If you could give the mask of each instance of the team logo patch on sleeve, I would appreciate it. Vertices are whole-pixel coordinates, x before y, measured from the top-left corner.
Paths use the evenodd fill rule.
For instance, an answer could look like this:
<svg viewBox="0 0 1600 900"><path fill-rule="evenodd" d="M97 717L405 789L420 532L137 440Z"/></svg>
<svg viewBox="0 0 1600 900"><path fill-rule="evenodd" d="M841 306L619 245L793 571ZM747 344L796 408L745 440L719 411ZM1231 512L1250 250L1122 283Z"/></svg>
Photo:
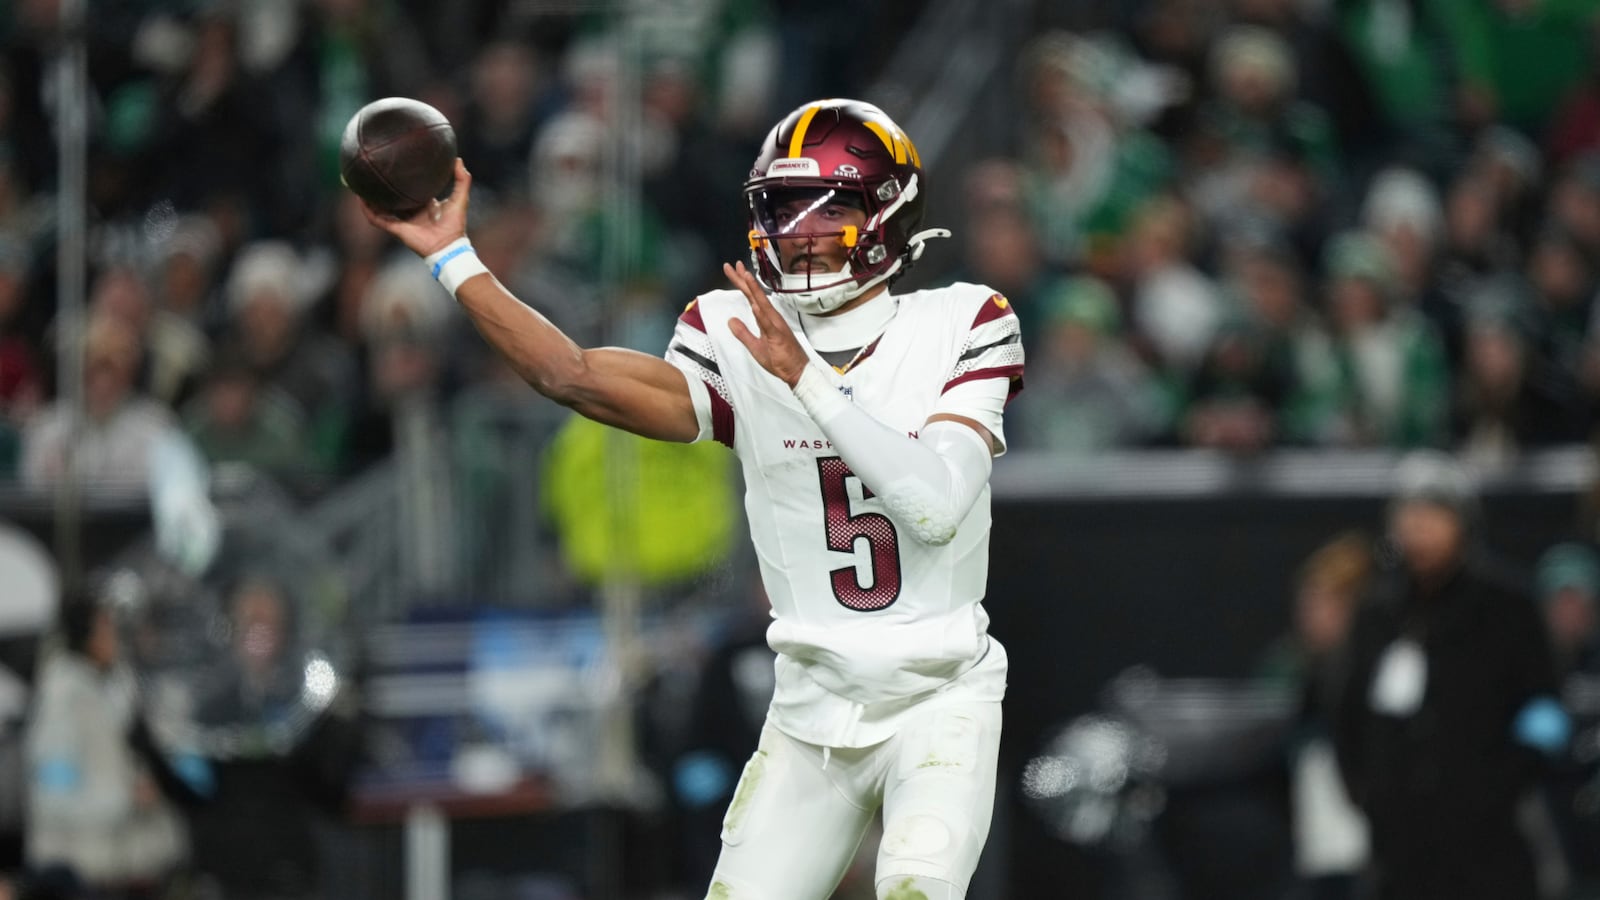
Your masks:
<svg viewBox="0 0 1600 900"><path fill-rule="evenodd" d="M980 309L972 325L974 329L1000 318L1008 316L1014 317L1015 313L1007 298L997 293L990 296Z"/></svg>

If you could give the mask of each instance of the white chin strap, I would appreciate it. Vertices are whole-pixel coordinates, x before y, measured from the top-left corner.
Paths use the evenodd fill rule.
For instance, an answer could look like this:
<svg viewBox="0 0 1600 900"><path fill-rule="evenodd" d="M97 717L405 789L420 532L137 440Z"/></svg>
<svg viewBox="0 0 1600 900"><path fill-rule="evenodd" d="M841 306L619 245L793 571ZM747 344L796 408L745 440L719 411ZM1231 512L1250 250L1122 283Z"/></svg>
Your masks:
<svg viewBox="0 0 1600 900"><path fill-rule="evenodd" d="M789 297L799 311L813 315L821 315L832 311L865 291L871 284L857 284L852 275L847 262L839 272L826 274L833 279L827 285L820 287L809 287L815 280L806 274L783 274L777 287ZM874 279L873 283L882 279Z"/></svg>
<svg viewBox="0 0 1600 900"><path fill-rule="evenodd" d="M778 289L790 297L799 311L812 315L823 315L835 309L895 275L909 262L917 261L926 249L925 242L930 239L951 237L951 231L943 228L930 228L912 235L907 244L907 254L898 258L885 270L867 281L858 283L852 276L850 267L847 262L836 275L836 279L823 286L808 288L813 279L808 274L782 274Z"/></svg>

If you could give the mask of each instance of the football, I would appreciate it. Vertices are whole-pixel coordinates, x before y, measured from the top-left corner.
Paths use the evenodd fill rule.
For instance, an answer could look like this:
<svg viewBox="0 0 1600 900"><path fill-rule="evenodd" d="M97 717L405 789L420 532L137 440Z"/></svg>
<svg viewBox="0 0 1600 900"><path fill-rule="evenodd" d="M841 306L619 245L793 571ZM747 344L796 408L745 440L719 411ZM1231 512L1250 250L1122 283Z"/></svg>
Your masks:
<svg viewBox="0 0 1600 900"><path fill-rule="evenodd" d="M340 149L340 181L379 212L407 219L433 200L447 194L452 185L457 148L456 136L446 116L426 103L403 97L389 97L365 105L350 119L342 135Z"/></svg>

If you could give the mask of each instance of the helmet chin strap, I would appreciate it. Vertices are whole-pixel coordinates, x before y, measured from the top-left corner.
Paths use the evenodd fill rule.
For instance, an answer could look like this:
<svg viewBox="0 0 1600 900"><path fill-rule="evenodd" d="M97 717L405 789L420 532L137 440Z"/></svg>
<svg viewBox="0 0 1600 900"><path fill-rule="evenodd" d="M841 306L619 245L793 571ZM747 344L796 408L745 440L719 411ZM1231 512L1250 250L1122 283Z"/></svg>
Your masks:
<svg viewBox="0 0 1600 900"><path fill-rule="evenodd" d="M826 287L809 290L805 289L810 280L806 275L781 274L782 287L799 311L813 315L821 315L832 311L865 291L872 284L857 284L852 277L850 267L847 262L837 273L829 273L838 279Z"/></svg>

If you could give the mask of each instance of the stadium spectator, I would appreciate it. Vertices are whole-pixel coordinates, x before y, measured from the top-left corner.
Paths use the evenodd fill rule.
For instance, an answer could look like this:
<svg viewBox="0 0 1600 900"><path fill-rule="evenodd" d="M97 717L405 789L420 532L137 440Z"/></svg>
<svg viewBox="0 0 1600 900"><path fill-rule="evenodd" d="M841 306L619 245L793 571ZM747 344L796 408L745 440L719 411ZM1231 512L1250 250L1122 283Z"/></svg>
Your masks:
<svg viewBox="0 0 1600 900"><path fill-rule="evenodd" d="M89 315L113 318L119 321L135 335L140 347L139 383L146 396L163 406L168 406L196 373L203 358L204 349L198 342L203 339L197 334L179 335L169 328L164 328L158 333L155 327L156 313L149 285L142 268L129 264L116 264L107 268L95 280L89 302Z"/></svg>
<svg viewBox="0 0 1600 900"><path fill-rule="evenodd" d="M1600 579L1600 557L1592 547L1576 543L1563 543L1547 549L1541 556L1536 567L1536 583L1541 611L1547 626L1558 671L1564 676L1576 672L1600 675Z"/></svg>
<svg viewBox="0 0 1600 900"><path fill-rule="evenodd" d="M1395 266L1395 275L1400 294L1406 297L1434 323L1449 346L1458 335L1460 323L1451 317L1456 311L1438 294L1435 268L1443 227L1443 211L1437 189L1423 174L1409 167L1391 166L1377 173L1369 184L1362 202L1360 220L1362 228L1383 242Z"/></svg>
<svg viewBox="0 0 1600 900"><path fill-rule="evenodd" d="M1244 317L1259 334L1262 356L1285 375L1287 393L1273 410L1277 442L1293 445L1314 445L1331 441L1337 433L1340 376L1330 335L1310 301L1305 274L1294 249L1272 232L1239 237L1228 243L1224 263L1225 286L1241 308L1235 314Z"/></svg>
<svg viewBox="0 0 1600 900"><path fill-rule="evenodd" d="M659 152L656 159L645 161L641 186L643 200L671 226L669 232L672 249L667 259L664 290L669 296L679 296L708 288L705 272L714 270L713 262L728 236L742 231L743 211L739 198L721 189L720 174L744 163L745 147L727 137L715 119L715 92L707 88L703 72L674 54L646 63L640 109L649 129L658 135ZM747 38L762 30L746 31Z"/></svg>
<svg viewBox="0 0 1600 900"><path fill-rule="evenodd" d="M1372 539L1360 531L1341 533L1319 547L1300 564L1294 587L1290 632L1271 646L1258 667L1258 676L1297 694L1300 703L1290 747L1290 806L1296 873L1302 883L1304 900L1355 900L1358 879L1367 862L1368 842L1366 820L1352 804L1339 775L1333 743L1334 717L1343 683L1349 632L1369 588L1374 565Z"/></svg>
<svg viewBox="0 0 1600 900"><path fill-rule="evenodd" d="M1514 269L1521 261L1520 236L1504 224L1503 203L1489 178L1482 172L1470 169L1458 173L1451 182L1445 198L1443 243L1438 275L1441 290L1455 303L1462 303L1479 279Z"/></svg>
<svg viewBox="0 0 1600 900"><path fill-rule="evenodd" d="M1136 213L1127 238L1126 274L1131 290L1131 317L1140 343L1149 350L1152 365L1165 377L1182 383L1198 368L1227 312L1216 284L1194 265L1191 256L1198 226L1188 205L1174 196L1164 195L1145 204Z"/></svg>
<svg viewBox="0 0 1600 900"><path fill-rule="evenodd" d="M182 425L203 456L211 463L234 462L249 464L261 472L290 484L307 483L317 474L306 430L304 413L292 399L271 385L262 385L249 365L237 357L223 357L210 368L200 391L182 410Z"/></svg>
<svg viewBox="0 0 1600 900"><path fill-rule="evenodd" d="M1487 280L1479 286L1465 314L1464 358L1455 385L1452 435L1463 455L1483 464L1509 464L1523 449L1581 440L1586 433L1588 412L1574 373L1541 362L1535 356L1529 321L1530 302L1524 281L1510 275Z"/></svg>
<svg viewBox="0 0 1600 900"><path fill-rule="evenodd" d="M1165 424L1168 404L1146 368L1119 340L1121 319L1115 295L1107 285L1089 275L1052 282L1041 295L1041 307L1032 313L1041 333L1027 391L1017 397L1008 410L1015 420L1010 430L1018 448L1082 455L1141 444L1155 437Z"/></svg>
<svg viewBox="0 0 1600 900"><path fill-rule="evenodd" d="M1572 236L1557 226L1547 226L1536 235L1529 249L1521 313L1528 332L1530 377L1550 394L1568 398L1575 404L1592 405L1596 396L1593 384L1584 384L1594 365L1586 358L1593 352L1591 326L1597 280L1594 268ZM1571 433L1569 425L1567 438L1580 437Z"/></svg>
<svg viewBox="0 0 1600 900"><path fill-rule="evenodd" d="M306 661L294 598L274 575L254 572L241 576L227 591L224 627L231 643L227 667L201 689L195 712L196 723L212 737L207 758L213 783L206 802L192 808L193 861L198 896L220 900L306 900L326 896L317 833L326 816L341 811L361 749L361 731L348 688L340 685L333 696L319 695L325 706L305 705L304 697L318 694L306 685Z"/></svg>
<svg viewBox="0 0 1600 900"><path fill-rule="evenodd" d="M152 358L148 378L151 396L176 409L191 397L213 353L208 328L221 311L216 307L216 283L222 249L220 234L208 218L192 214L174 221L171 233L158 245L153 288L155 302L145 331Z"/></svg>
<svg viewBox="0 0 1600 900"><path fill-rule="evenodd" d="M75 466L76 477L90 496L120 502L149 502L159 553L189 574L197 575L211 562L220 540L220 522L207 495L207 469L169 410L138 392L136 386L141 350L136 333L124 318L104 311L89 320L84 339L84 415L81 419L66 399L58 399L28 421L22 436L21 483L35 493L56 487L68 476L69 461Z"/></svg>
<svg viewBox="0 0 1600 900"><path fill-rule="evenodd" d="M581 322L585 312L592 316L601 303L600 287L622 279L624 292L635 292L654 283L662 270L665 232L658 215L648 207L640 208L636 220L622 221L611 204L604 203L602 166L608 141L616 139L612 125L596 113L573 109L549 119L536 140L530 162L533 198L541 220L562 225L540 229L541 243L537 251L548 281L563 281L571 289L537 296L555 302L552 310L557 322L568 318ZM666 320L667 308L656 308L657 317Z"/></svg>
<svg viewBox="0 0 1600 900"><path fill-rule="evenodd" d="M50 487L65 475L69 441L73 446L81 479L90 491L142 494L150 475L156 446L178 430L171 412L138 391L137 383L142 354L138 332L125 320L105 312L90 319L84 339L84 385L86 418L79 423L63 400L54 401L28 422L23 431L21 474L23 483L34 490Z"/></svg>
<svg viewBox="0 0 1600 900"><path fill-rule="evenodd" d="M1460 166L1483 177L1496 193L1501 225L1520 235L1528 235L1537 227L1539 210L1538 201L1542 190L1545 166L1536 146L1523 134L1503 125L1494 125L1477 131Z"/></svg>
<svg viewBox="0 0 1600 900"><path fill-rule="evenodd" d="M1573 159L1559 169L1546 197L1545 213L1547 222L1570 236L1581 249L1592 270L1600 269L1600 149Z"/></svg>
<svg viewBox="0 0 1600 900"><path fill-rule="evenodd" d="M252 215L276 233L303 224L310 191L315 185L308 172L290 168L289 162L303 158L298 146L278 117L278 97L269 84L245 69L240 57L239 22L232 13L218 10L194 18L187 33L189 49L179 69L161 80L149 105L151 118L141 155L150 171L139 199L145 205L164 198L182 212L206 210L220 196L236 195L246 203ZM245 172L266 177L241 178Z"/></svg>
<svg viewBox="0 0 1600 900"><path fill-rule="evenodd" d="M181 817L161 791L159 782L130 740L139 715L135 674L123 660L112 610L85 593L63 602L59 646L42 661L34 707L25 738L28 770L27 864L34 871L66 870L89 897L124 900L160 897L188 855L188 840Z"/></svg>
<svg viewBox="0 0 1600 900"><path fill-rule="evenodd" d="M1535 571L1537 601L1548 632L1562 684L1562 698L1574 720L1575 733L1600 737L1600 711L1594 700L1600 679L1600 556L1591 545L1571 542L1551 546L1540 556ZM1600 895L1600 822L1591 800L1600 771L1590 751L1576 738L1571 752L1542 780L1542 794L1560 842L1570 882L1568 896L1582 900Z"/></svg>
<svg viewBox="0 0 1600 900"><path fill-rule="evenodd" d="M528 196L527 163L538 124L543 76L538 58L530 45L518 40L499 40L482 48L470 67L470 90L458 126L458 146L462 157L477 160L486 200L503 202Z"/></svg>
<svg viewBox="0 0 1600 900"><path fill-rule="evenodd" d="M1130 63L1118 49L1093 40L1055 31L1035 39L1024 51L1019 68L1029 114L1023 158L1028 209L1035 220L1045 258L1054 265L1086 265L1104 275L1107 263L1141 205L1169 185L1174 169L1170 149L1135 123L1121 120L1109 94Z"/></svg>
<svg viewBox="0 0 1600 900"><path fill-rule="evenodd" d="M1379 240L1364 232L1346 232L1331 241L1325 253L1324 268L1329 316L1341 378L1340 443L1404 448L1439 445L1446 437L1450 372L1441 342L1434 327L1402 296L1392 258Z"/></svg>
<svg viewBox="0 0 1600 900"><path fill-rule="evenodd" d="M1350 636L1348 677L1341 690L1334 731L1339 761L1351 797L1366 814L1371 828L1372 871L1380 900L1494 900L1537 896L1534 865L1527 840L1518 828L1518 806L1533 785L1542 757L1564 750L1566 719L1555 702L1555 673L1545 632L1529 599L1495 571L1481 548L1482 519L1471 476L1452 459L1431 450L1406 456L1399 467L1386 525L1399 560L1360 611Z"/></svg>
<svg viewBox="0 0 1600 900"><path fill-rule="evenodd" d="M403 259L393 259L371 281L360 304L361 350L365 358L367 379L362 388L362 401L353 421L348 463L357 469L379 461L400 444L408 427L413 437L429 435L425 442L433 441L441 409L452 387L449 299L425 273L419 273Z"/></svg>
<svg viewBox="0 0 1600 900"><path fill-rule="evenodd" d="M1274 155L1304 161L1313 179L1327 183L1337 172L1338 154L1331 125L1325 112L1297 96L1297 69L1288 42L1271 30L1256 26L1234 25L1218 35L1212 46L1208 69L1213 96L1199 109L1200 128L1191 139L1191 151L1185 155L1190 168L1203 167L1204 177L1218 184L1208 191L1207 217L1218 219L1247 203L1252 169L1258 160Z"/></svg>
<svg viewBox="0 0 1600 900"><path fill-rule="evenodd" d="M360 210L360 201L352 192L345 192L331 203L328 244L337 258L337 272L325 302L318 304L322 329L348 346L358 346L361 341L362 304L370 284L382 266L391 244L386 235L374 232L367 224Z"/></svg>
<svg viewBox="0 0 1600 900"><path fill-rule="evenodd" d="M318 256L303 256L285 242L256 242L243 249L234 263L226 288L231 326L225 352L240 354L253 370L262 385L278 388L298 404L307 417L314 461L322 470L333 471L343 464L356 389L355 366L350 348L308 323L306 306L325 288L332 275L329 261Z"/></svg>
<svg viewBox="0 0 1600 900"><path fill-rule="evenodd" d="M1184 443L1247 455L1262 451L1278 439L1277 411L1288 407L1288 398L1296 387L1290 359L1274 354L1269 335L1252 320L1236 314L1222 321L1202 361L1187 384L1181 433Z"/></svg>

